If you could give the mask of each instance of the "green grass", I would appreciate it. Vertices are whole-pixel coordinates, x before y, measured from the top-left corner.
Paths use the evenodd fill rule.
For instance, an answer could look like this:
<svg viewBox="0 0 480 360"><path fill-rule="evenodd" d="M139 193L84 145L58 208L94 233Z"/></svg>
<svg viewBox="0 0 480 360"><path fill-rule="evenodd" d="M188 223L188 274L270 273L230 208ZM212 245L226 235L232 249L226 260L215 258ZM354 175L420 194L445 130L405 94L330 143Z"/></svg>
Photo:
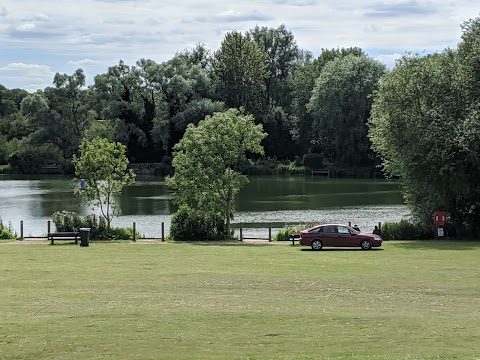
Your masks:
<svg viewBox="0 0 480 360"><path fill-rule="evenodd" d="M134 244L92 244L87 248L70 245L0 245L0 359L412 359L474 359L480 356L480 243L431 242L404 242L386 243L382 251L335 250L316 252L298 246L280 245L261 246L234 244L207 245L183 244L142 245Z"/></svg>

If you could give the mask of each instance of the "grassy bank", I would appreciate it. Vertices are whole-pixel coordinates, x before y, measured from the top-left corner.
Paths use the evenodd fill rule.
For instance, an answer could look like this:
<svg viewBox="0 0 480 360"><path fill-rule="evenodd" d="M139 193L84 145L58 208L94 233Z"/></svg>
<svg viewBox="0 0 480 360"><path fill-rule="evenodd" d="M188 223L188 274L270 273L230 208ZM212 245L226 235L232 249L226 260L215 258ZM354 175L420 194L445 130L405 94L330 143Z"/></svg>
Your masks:
<svg viewBox="0 0 480 360"><path fill-rule="evenodd" d="M314 359L327 358L360 359L474 358L480 356L480 296L480 244L437 242L403 242L387 243L383 250L366 251L336 249L317 252L296 246L263 246L175 244L149 245L123 244L93 244L88 249L70 245L0 245L0 359Z"/></svg>

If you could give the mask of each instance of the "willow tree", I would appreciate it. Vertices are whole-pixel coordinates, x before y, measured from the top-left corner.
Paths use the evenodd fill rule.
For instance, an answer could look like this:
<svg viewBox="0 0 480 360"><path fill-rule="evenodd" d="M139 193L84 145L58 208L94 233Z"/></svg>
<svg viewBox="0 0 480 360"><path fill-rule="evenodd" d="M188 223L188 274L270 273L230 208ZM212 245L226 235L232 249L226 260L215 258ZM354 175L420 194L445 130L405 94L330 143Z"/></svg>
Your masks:
<svg viewBox="0 0 480 360"><path fill-rule="evenodd" d="M264 154L261 142L266 136L261 125L255 125L253 116L243 115L238 109L230 109L225 112L208 116L197 125L189 124L182 140L175 146L172 164L175 170L174 175L166 180L169 187L174 191L173 202L179 205L186 204L192 209L213 214L222 214L227 234L231 235L230 224L234 210L235 197L243 186L248 182L247 177L238 171L239 164L246 159L246 153Z"/></svg>

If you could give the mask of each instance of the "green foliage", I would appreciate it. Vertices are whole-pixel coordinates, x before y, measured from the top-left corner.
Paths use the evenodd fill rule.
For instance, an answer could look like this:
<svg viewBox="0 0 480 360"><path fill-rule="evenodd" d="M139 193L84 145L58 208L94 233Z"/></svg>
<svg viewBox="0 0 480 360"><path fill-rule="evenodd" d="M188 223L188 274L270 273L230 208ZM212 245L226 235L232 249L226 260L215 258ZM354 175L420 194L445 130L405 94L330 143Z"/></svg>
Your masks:
<svg viewBox="0 0 480 360"><path fill-rule="evenodd" d="M325 65L315 83L311 98L307 108L314 120L312 131L314 137L312 141L312 147L321 151L330 162L334 161L346 165L359 165L372 164L373 155L370 149L370 142L367 136L367 121L370 115L371 106L373 101L371 96L378 86L381 78L385 71L384 65L366 56L349 55L345 57L333 60Z"/></svg>
<svg viewBox="0 0 480 360"><path fill-rule="evenodd" d="M315 153L308 153L303 156L303 163L306 168L313 169L317 169L322 168L324 158L323 154Z"/></svg>
<svg viewBox="0 0 480 360"><path fill-rule="evenodd" d="M433 239L434 237L433 227L425 225L421 223L416 223L403 219L398 222L385 222L382 226L381 231L381 235L384 240L422 240Z"/></svg>
<svg viewBox="0 0 480 360"><path fill-rule="evenodd" d="M48 87L41 93L36 93L28 96L23 99L21 105L22 114L28 119L33 131L28 137L29 143L34 146L49 144L54 147L63 155L64 159L69 160L76 151L85 131L90 125L91 119L88 109L88 96L89 92L85 89L85 76L82 69L78 69L71 75L57 73L54 78L53 82L56 87Z"/></svg>
<svg viewBox="0 0 480 360"><path fill-rule="evenodd" d="M4 225L2 220L0 217L0 239L16 239L17 237L17 235L13 229L12 225L10 223L8 227Z"/></svg>
<svg viewBox="0 0 480 360"><path fill-rule="evenodd" d="M242 186L246 184L248 179L238 172L238 167L246 158L246 152L252 153L263 154L263 149L260 143L266 136L261 125L255 125L252 116L246 116L236 109L230 109L223 113L216 113L212 116L208 116L196 126L192 124L188 126L183 139L176 145L172 164L175 170L174 176L165 178L167 185L174 191L173 202L179 205L186 204L192 209L214 214L221 213L225 222L227 234L230 234L230 221L233 215L235 198Z"/></svg>
<svg viewBox="0 0 480 360"><path fill-rule="evenodd" d="M120 195L124 187L131 184L135 181L135 175L132 170L128 170L128 160L125 154L126 147L119 143L113 143L101 138L96 138L91 141L84 140L80 146L80 157L73 156L73 162L77 179L84 179L86 182L85 188L75 188L75 194L85 202L92 205L99 207L102 215L107 223L107 228L110 229L111 222L118 210L115 201L114 197Z"/></svg>
<svg viewBox="0 0 480 360"><path fill-rule="evenodd" d="M226 34L224 39L221 44L220 49L215 53L213 61L213 73L215 84L216 92L222 101L226 103L228 107L235 108L243 108L249 113L254 113L260 109L262 105L260 101L266 88L265 81L268 77L267 60L267 55L254 41L243 35L240 32L234 31Z"/></svg>
<svg viewBox="0 0 480 360"><path fill-rule="evenodd" d="M204 212L200 210L195 210L189 207L185 204L182 204L176 212L172 215L170 233L173 240L193 240L197 241L206 240L221 240L231 237L226 230L224 220L221 214L216 214L209 212Z"/></svg>
<svg viewBox="0 0 480 360"><path fill-rule="evenodd" d="M250 160L244 162L239 165L238 169L242 174L249 175L305 175L305 168L295 162L285 161L279 161L271 159L265 159L263 158L255 161Z"/></svg>
<svg viewBox="0 0 480 360"><path fill-rule="evenodd" d="M128 228L108 227L104 217L98 217L93 214L82 216L74 212L63 211L57 212L52 215L52 219L58 232L71 232L75 231L78 232L80 228L90 228L90 239L95 240L129 240L133 238L133 228ZM135 235L138 239L139 234Z"/></svg>
<svg viewBox="0 0 480 360"><path fill-rule="evenodd" d="M26 146L22 146L21 148L10 155L8 162L13 173L32 174L37 173L41 173L43 168L50 165L56 165L62 163L62 158L57 151L47 146L40 146L36 147Z"/></svg>
<svg viewBox="0 0 480 360"><path fill-rule="evenodd" d="M290 239L290 235L299 235L301 231L310 228L317 224L298 224L296 225L288 225L282 229L277 232L273 238L274 241L289 241Z"/></svg>
<svg viewBox="0 0 480 360"><path fill-rule="evenodd" d="M477 34L480 25L480 19L468 23L458 50L447 50L442 53L422 57L416 56L408 56L400 60L394 70L384 78L376 96L370 121L370 137L375 151L381 159L384 172L389 176L399 177L403 185L406 202L411 208L416 220L429 224L435 210L446 210L453 226L457 229L459 234L476 236L480 228L480 160L478 156L480 149L480 118L478 108L479 101L475 88L477 69L473 68L480 53Z"/></svg>

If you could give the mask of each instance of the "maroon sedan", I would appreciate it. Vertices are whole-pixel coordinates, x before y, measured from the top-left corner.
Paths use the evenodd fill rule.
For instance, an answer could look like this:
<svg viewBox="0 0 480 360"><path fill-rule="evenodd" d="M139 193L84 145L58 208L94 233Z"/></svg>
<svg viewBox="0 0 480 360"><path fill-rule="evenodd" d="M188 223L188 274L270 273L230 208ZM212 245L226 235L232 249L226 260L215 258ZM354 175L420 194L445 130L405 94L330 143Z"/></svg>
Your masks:
<svg viewBox="0 0 480 360"><path fill-rule="evenodd" d="M379 247L382 243L382 239L379 235L362 233L347 225L335 224L323 224L301 231L300 236L300 244L302 245L311 246L313 250L320 250L324 247L359 247L364 250L368 250L374 247Z"/></svg>

